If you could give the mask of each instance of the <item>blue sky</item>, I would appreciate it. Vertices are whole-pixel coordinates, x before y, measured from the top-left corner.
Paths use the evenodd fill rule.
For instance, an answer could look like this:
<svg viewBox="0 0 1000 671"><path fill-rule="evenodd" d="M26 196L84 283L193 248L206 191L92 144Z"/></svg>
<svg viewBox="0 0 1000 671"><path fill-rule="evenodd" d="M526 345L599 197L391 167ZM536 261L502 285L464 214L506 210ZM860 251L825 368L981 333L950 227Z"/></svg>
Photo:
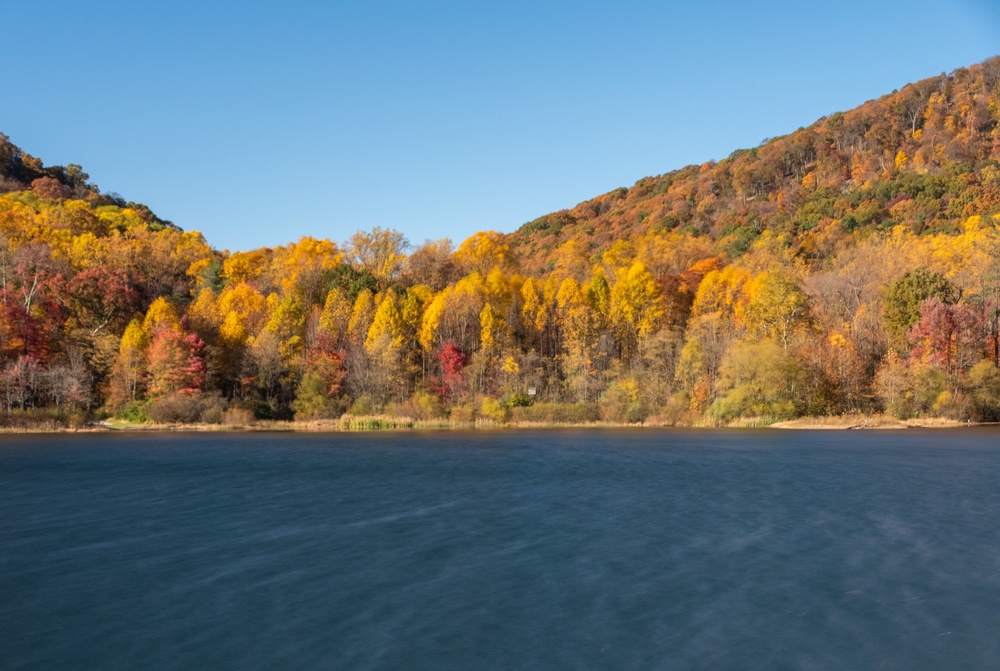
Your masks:
<svg viewBox="0 0 1000 671"><path fill-rule="evenodd" d="M101 188L144 203L187 230L201 230L213 246L235 250L282 244L306 235L344 240L358 229L397 228L414 243L448 236L457 243L478 230L512 231L522 223L648 176L721 157L918 80L1000 54L1000 8L988 0L811 3L525 2L332 2L231 0L164 3L49 1L43 13L32 3L3 1L4 39L0 41L6 84L0 103L0 132L47 164L81 163Z"/></svg>

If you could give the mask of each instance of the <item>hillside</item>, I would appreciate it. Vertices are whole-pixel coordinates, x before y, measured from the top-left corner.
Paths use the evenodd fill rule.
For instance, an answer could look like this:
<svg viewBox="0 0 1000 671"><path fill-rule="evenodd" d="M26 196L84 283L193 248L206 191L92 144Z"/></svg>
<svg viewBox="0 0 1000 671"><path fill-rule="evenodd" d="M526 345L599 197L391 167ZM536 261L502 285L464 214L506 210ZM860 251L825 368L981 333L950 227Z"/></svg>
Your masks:
<svg viewBox="0 0 1000 671"><path fill-rule="evenodd" d="M319 420L380 414L382 418L344 420L354 426L413 422L591 422L685 424L769 423L803 416L888 413L900 418L1000 421L1000 57L920 82L723 160L650 178L531 222L509 235L480 231L454 249L447 239L413 248L394 230L359 231L344 244L306 237L284 246L228 253L213 249L198 232L184 232L143 206L100 191L78 165L46 167L0 135L0 421L15 426L49 422L77 424L96 418L245 424L256 419Z"/></svg>
<svg viewBox="0 0 1000 671"><path fill-rule="evenodd" d="M786 236L797 254L807 258L823 254L824 229L838 226L846 232L904 224L915 233L955 230L968 215L998 212L1000 201L997 179L997 160L1000 156L1000 134L997 130L1000 71L1000 56L976 66L920 81L849 111L833 114L785 136L764 141L759 147L735 151L728 158L640 180L630 188L620 188L565 210L536 218L508 236L525 269L542 273L555 268L557 248L569 242L589 254L599 253L617 239L633 240L649 232L669 231L708 236L732 258L744 252L763 230Z"/></svg>

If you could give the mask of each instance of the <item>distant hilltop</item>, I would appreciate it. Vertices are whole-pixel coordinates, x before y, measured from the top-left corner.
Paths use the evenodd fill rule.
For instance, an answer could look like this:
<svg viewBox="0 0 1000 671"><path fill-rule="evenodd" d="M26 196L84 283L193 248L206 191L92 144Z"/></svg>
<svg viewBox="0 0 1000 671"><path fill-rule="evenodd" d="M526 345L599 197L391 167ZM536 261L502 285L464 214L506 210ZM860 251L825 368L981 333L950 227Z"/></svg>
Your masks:
<svg viewBox="0 0 1000 671"><path fill-rule="evenodd" d="M588 253L609 247L615 240L632 240L652 231L675 231L708 236L732 257L741 254L765 230L789 236L800 254L811 255L817 241L811 232L824 221L839 220L850 232L904 222L918 232L946 227L961 217L993 208L998 203L993 184L961 184L986 169L990 176L1000 155L997 82L1000 75L1000 56L979 64L916 82L851 110L830 115L785 136L767 139L756 148L736 150L724 160L702 164L639 180L632 188L619 188L564 210L543 216L523 225L508 239L528 270L551 271L558 263L559 249L567 245ZM905 200L910 204L892 211Z"/></svg>
<svg viewBox="0 0 1000 671"><path fill-rule="evenodd" d="M0 193L20 191L30 191L50 200L76 199L85 201L95 206L111 205L132 210L154 228L165 227L182 230L171 222L159 218L144 204L127 201L117 194L102 194L98 186L89 182L89 176L80 165L56 166L45 167L41 160L23 151L11 142L6 134L0 133Z"/></svg>

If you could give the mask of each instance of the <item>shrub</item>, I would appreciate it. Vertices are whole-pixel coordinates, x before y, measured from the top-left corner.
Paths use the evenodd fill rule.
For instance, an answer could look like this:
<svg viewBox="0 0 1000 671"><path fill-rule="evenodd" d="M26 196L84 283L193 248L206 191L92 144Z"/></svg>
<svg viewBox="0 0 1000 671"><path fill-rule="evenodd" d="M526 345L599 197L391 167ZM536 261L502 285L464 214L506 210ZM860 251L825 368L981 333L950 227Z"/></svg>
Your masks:
<svg viewBox="0 0 1000 671"><path fill-rule="evenodd" d="M440 419L446 417L446 412L440 399L437 395L424 391L416 391L408 401L392 404L389 408L387 414L394 416L400 416L411 417L418 420Z"/></svg>
<svg viewBox="0 0 1000 671"><path fill-rule="evenodd" d="M450 416L451 422L455 424L473 424L475 420L475 412L472 405L463 404L455 406L451 409Z"/></svg>
<svg viewBox="0 0 1000 671"><path fill-rule="evenodd" d="M232 407L222 412L221 424L229 426L244 426L253 422L254 418L253 412L250 409L238 407Z"/></svg>
<svg viewBox="0 0 1000 671"><path fill-rule="evenodd" d="M506 405L495 399L484 397L481 403L481 415L485 418L497 423L505 423L509 417L509 410Z"/></svg>
<svg viewBox="0 0 1000 671"><path fill-rule="evenodd" d="M642 422L648 415L648 410L641 401L638 384L634 379L626 378L615 381L602 395L600 401L600 414L602 419L609 422L630 423Z"/></svg>
<svg viewBox="0 0 1000 671"><path fill-rule="evenodd" d="M121 420L134 423L144 423L152 421L147 412L147 402L138 400L130 402L126 405L117 413L116 417Z"/></svg>
<svg viewBox="0 0 1000 671"><path fill-rule="evenodd" d="M224 401L218 395L198 393L190 394L176 393L155 398L148 403L146 410L149 419L156 423L194 423L198 422L218 424L222 421L225 405Z"/></svg>
<svg viewBox="0 0 1000 671"><path fill-rule="evenodd" d="M600 418L600 412L597 406L581 402L576 404L540 402L527 407L521 406L512 409L512 417L514 422L557 424L576 424L597 422Z"/></svg>
<svg viewBox="0 0 1000 671"><path fill-rule="evenodd" d="M971 401L971 416L975 421L986 422L995 422L1000 421L1000 370L992 361L984 360L972 367L967 376L967 386Z"/></svg>

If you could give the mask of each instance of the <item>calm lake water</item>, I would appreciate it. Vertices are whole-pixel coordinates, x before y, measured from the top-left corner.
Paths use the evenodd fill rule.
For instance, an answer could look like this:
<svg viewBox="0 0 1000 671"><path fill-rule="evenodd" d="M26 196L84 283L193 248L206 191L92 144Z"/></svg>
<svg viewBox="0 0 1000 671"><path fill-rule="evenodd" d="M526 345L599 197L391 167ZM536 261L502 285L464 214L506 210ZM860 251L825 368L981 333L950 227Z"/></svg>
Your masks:
<svg viewBox="0 0 1000 671"><path fill-rule="evenodd" d="M0 667L7 669L212 669L1000 669L1000 432L992 428L937 432L583 431L297 435L117 435L0 437Z"/></svg>

